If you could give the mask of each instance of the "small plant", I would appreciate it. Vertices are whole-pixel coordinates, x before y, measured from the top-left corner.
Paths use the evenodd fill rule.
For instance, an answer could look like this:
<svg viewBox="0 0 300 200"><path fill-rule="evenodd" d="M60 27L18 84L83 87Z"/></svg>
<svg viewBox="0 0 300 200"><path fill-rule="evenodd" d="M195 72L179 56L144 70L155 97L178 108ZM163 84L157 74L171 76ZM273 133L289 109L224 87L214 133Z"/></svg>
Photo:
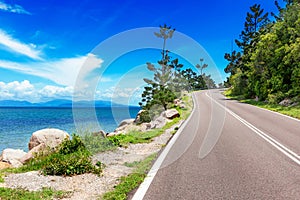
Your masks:
<svg viewBox="0 0 300 200"><path fill-rule="evenodd" d="M81 134L81 138L86 148L93 154L110 150L114 150L118 145L116 145L111 141L107 138L99 134L97 134L85 132L86 133Z"/></svg>
<svg viewBox="0 0 300 200"><path fill-rule="evenodd" d="M27 164L19 168L13 169L8 171L19 173L24 172L35 170L41 170L43 174L48 175L58 175L69 176L86 173L92 173L99 174L102 172L102 168L98 166L94 166L92 163L91 154L86 148L84 144L79 136L74 134L71 140L66 140L58 147L56 151L50 153L37 155L34 159L30 160Z"/></svg>
<svg viewBox="0 0 300 200"><path fill-rule="evenodd" d="M16 189L4 188L0 188L0 199L3 200L17 200L15 199L30 200L42 199L44 200L57 199L61 199L66 198L69 196L68 192L56 191L54 191L48 188L43 188L43 190L41 191L32 192L22 189Z"/></svg>
<svg viewBox="0 0 300 200"><path fill-rule="evenodd" d="M146 176L147 173L150 169L152 165L153 160L156 158L157 154L153 154L146 158L146 159L139 162L128 163L126 164L132 166L130 167L135 167L134 172L131 174L125 177L121 177L120 184L116 186L114 190L105 194L104 193L103 199L106 200L126 200L127 198L127 194L131 191L139 186L143 181Z"/></svg>

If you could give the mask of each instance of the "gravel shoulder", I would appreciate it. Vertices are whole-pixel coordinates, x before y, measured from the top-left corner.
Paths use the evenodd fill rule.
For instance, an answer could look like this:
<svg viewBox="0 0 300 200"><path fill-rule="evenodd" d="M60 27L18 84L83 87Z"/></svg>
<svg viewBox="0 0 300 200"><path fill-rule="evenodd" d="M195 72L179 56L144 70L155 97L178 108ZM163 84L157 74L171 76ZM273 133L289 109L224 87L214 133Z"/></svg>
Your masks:
<svg viewBox="0 0 300 200"><path fill-rule="evenodd" d="M137 144L131 144L126 148L119 148L113 151L100 153L93 156L93 162L95 163L98 161L102 162L105 166L103 173L100 177L94 174L86 174L69 177L53 176L47 176L41 175L38 171L16 174L9 174L4 178L5 182L0 186L11 188L22 188L31 191L38 191L45 187L55 189L53 190L58 190L70 192L69 198L63 198L66 200L89 200L98 198L108 191L112 190L119 182L120 177L130 174L134 168L126 167L124 163L131 163L136 161L140 161L151 155L151 154L159 152L167 143L172 136L171 132L177 127L181 125L183 121L180 121L179 124L175 124L171 128L166 130L165 133L153 139L153 141L149 143Z"/></svg>

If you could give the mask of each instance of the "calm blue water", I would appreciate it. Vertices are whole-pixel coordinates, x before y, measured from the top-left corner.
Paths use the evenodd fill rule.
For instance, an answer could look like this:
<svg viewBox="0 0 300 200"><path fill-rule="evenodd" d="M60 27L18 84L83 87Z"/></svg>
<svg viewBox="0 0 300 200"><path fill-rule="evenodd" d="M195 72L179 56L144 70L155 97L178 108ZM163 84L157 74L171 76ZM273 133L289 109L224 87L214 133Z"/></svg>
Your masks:
<svg viewBox="0 0 300 200"><path fill-rule="evenodd" d="M28 143L32 133L38 130L46 128L56 128L67 131L70 134L79 131L97 131L100 129L110 132L115 129L120 121L130 118L134 118L140 109L135 107L129 108L109 108L96 108L96 112L90 108L79 108L72 112L72 108L0 108L0 151L6 148L22 149L28 152Z"/></svg>

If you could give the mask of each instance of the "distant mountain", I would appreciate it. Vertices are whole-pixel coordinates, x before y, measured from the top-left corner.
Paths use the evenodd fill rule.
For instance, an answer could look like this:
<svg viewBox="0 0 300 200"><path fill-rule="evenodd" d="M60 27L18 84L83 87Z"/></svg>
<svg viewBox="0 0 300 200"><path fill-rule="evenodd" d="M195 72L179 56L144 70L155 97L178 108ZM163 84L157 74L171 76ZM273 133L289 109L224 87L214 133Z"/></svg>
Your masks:
<svg viewBox="0 0 300 200"><path fill-rule="evenodd" d="M24 101L4 100L0 101L0 107L61 107L70 108L73 106L73 102L71 100L57 99L59 100L54 100L46 102L38 103L32 103L25 101ZM82 101L74 102L74 106L77 107L112 107L110 106L117 107L127 107L127 105L118 104L113 102L99 100L94 102L92 101Z"/></svg>
<svg viewBox="0 0 300 200"><path fill-rule="evenodd" d="M25 101L21 101L7 100L4 100L0 101L0 106L3 107L25 107L32 106L32 103Z"/></svg>

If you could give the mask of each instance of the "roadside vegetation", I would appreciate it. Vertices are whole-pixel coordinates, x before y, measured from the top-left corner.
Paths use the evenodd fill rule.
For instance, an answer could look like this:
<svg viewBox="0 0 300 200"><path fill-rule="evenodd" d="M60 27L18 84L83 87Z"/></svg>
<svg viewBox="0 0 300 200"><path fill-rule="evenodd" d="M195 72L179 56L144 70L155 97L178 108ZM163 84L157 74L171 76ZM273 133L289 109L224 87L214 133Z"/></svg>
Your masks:
<svg viewBox="0 0 300 200"><path fill-rule="evenodd" d="M138 187L144 180L147 174L147 173L150 169L154 160L156 159L157 155L158 154L154 154L139 162L129 163L127 163L126 166L135 168L134 172L129 175L125 177L121 177L120 182L121 183L117 185L113 191L108 192L104 195L102 199L107 200L117 200L115 199L122 200L126 200L128 196L128 193Z"/></svg>
<svg viewBox="0 0 300 200"><path fill-rule="evenodd" d="M18 168L9 169L5 170L6 172L19 173L27 172L32 171L39 170L45 175L56 175L69 176L87 173L91 173L100 174L102 170L100 163L99 166L93 166L91 158L91 153L87 149L81 139L78 135L73 135L71 140L65 140L56 150L52 151L47 151L43 153L37 154L36 157L24 165Z"/></svg>
<svg viewBox="0 0 300 200"><path fill-rule="evenodd" d="M223 94L229 98L237 100L244 103L250 104L256 106L273 111L289 116L300 119L300 105L292 106L284 106L277 104L272 104L267 102L257 101L256 101L252 99L246 99L242 96L238 96L234 95L231 94L231 90L228 90L224 92L225 93Z"/></svg>
<svg viewBox="0 0 300 200"><path fill-rule="evenodd" d="M230 78L223 84L230 89L230 95L243 99L255 99L255 101L245 100L245 102L273 110L299 118L299 112L300 92L300 48L299 44L300 40L300 0L284 0L281 2L275 1L279 14L269 13L265 12L260 5L256 4L250 7L250 11L246 14L246 20L239 39L234 40L239 49L225 54L225 58L230 62L225 69L225 72L230 74ZM277 105L284 100L288 102L287 107ZM285 3L283 8L280 3Z"/></svg>
<svg viewBox="0 0 300 200"><path fill-rule="evenodd" d="M48 188L45 188L41 191L34 192L30 192L26 190L22 189L14 189L4 188L0 188L0 199L3 200L38 200L36 199L45 200L50 200L54 198L56 199L60 199L68 197L69 194L67 192L59 191L54 191Z"/></svg>

